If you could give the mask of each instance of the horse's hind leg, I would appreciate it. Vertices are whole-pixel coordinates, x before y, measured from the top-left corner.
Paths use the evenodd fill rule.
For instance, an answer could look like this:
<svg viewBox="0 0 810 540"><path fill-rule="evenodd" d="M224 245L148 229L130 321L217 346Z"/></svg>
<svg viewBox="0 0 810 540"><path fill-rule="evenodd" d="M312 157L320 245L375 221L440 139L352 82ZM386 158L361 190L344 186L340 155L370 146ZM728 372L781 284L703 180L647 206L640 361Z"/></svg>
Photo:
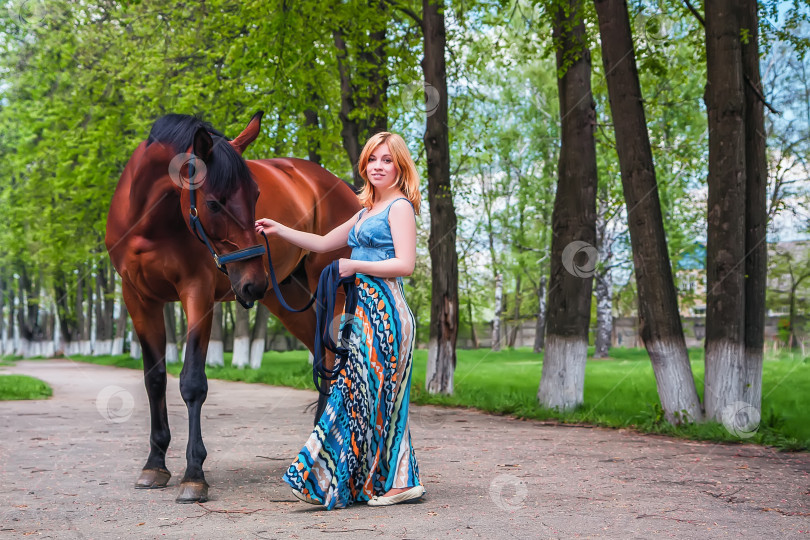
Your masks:
<svg viewBox="0 0 810 540"><path fill-rule="evenodd" d="M142 299L128 287L125 280L123 288L124 300L133 322L133 326L140 342L143 356L144 380L149 402L151 420L150 449L149 457L134 487L141 489L162 488L166 486L171 476L165 464L165 457L171 438L168 420L166 397L166 376L165 355L166 339L162 305L156 302L144 303Z"/></svg>
<svg viewBox="0 0 810 540"><path fill-rule="evenodd" d="M204 502L208 500L208 487L203 470L203 463L207 456L207 452L203 443L201 431L201 408L207 396L208 386L205 370L205 362L213 318L213 300L204 300L206 295L192 292L181 295L188 322L188 329L186 353L180 377L180 392L188 408L189 426L189 436L186 454L187 465L180 492L176 499L178 503Z"/></svg>

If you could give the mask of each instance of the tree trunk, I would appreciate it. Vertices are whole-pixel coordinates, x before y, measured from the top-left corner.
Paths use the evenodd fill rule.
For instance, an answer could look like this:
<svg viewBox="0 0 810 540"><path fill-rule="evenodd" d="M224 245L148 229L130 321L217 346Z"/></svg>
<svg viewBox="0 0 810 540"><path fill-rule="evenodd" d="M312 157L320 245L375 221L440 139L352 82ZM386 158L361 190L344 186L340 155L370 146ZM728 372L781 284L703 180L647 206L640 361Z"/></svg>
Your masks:
<svg viewBox="0 0 810 540"><path fill-rule="evenodd" d="M701 421L702 413L690 365L677 304L677 294L673 280L645 117L626 2L622 0L596 0L596 6L602 38L602 52L614 125L634 261L634 270L637 282L640 336L649 354L654 372L660 400L668 422Z"/></svg>
<svg viewBox="0 0 810 540"><path fill-rule="evenodd" d="M7 348L9 354L16 354L15 331L15 321L16 317L15 306L14 283L13 279L8 281L8 323L7 323L9 339L9 345Z"/></svg>
<svg viewBox="0 0 810 540"><path fill-rule="evenodd" d="M796 301L796 290L798 286L798 282L792 285L790 290L789 303L788 330L788 335L786 344L789 349L793 349L797 348L797 344L795 334L795 325L796 309L795 305Z"/></svg>
<svg viewBox="0 0 810 540"><path fill-rule="evenodd" d="M591 60L587 44L582 1L568 0L564 2L568 9L555 4L553 32L557 50L556 59L558 71L563 73L558 82L561 122L561 142L558 172L558 180L552 217L551 269L549 286L547 330L544 359L537 398L543 407L563 410L572 409L583 402L584 377L587 354L593 270L596 261L595 234L597 171L594 132L595 120L594 103L591 92Z"/></svg>
<svg viewBox="0 0 810 540"><path fill-rule="evenodd" d="M321 156L319 151L320 141L319 133L320 131L320 121L318 113L318 109L323 105L321 98L311 82L306 82L306 94L311 105L303 111L304 117L304 135L306 140L308 159L313 162L319 164L321 163ZM314 61L309 61L307 64L309 70L314 72L315 68Z"/></svg>
<svg viewBox="0 0 810 540"><path fill-rule="evenodd" d="M113 273L108 275L112 266L109 262L103 262L97 266L96 279L96 293L97 301L95 306L96 330L96 336L93 354L97 356L111 354L112 350L113 328L113 315L115 280Z"/></svg>
<svg viewBox="0 0 810 540"><path fill-rule="evenodd" d="M7 352L7 327L5 323L4 310L5 306L6 284L6 279L0 272L0 357L4 356Z"/></svg>
<svg viewBox="0 0 810 540"><path fill-rule="evenodd" d="M164 325L166 333L166 350L165 361L168 363L176 363L180 361L178 351L176 326L175 307L173 302L164 304Z"/></svg>
<svg viewBox="0 0 810 540"><path fill-rule="evenodd" d="M597 326L595 336L595 345L594 358L608 358L611 344L613 315L612 317L612 278L609 270L598 271L595 277L595 292L597 307L596 322Z"/></svg>
<svg viewBox="0 0 810 540"><path fill-rule="evenodd" d="M513 310L513 327L511 331L508 343L508 347L514 348L516 345L518 335L520 331L520 311L521 297L520 293L521 285L521 277L519 273L516 277L515 296L515 304Z"/></svg>
<svg viewBox="0 0 810 540"><path fill-rule="evenodd" d="M492 325L491 344L491 349L494 351L500 351L502 339L501 332L501 328L503 309L503 280L502 276L499 272L495 277L495 311Z"/></svg>
<svg viewBox="0 0 810 540"><path fill-rule="evenodd" d="M535 338L533 350L536 354L542 352L544 348L545 338L546 316L546 276L541 276L539 282L539 287L537 288L538 304L535 333Z"/></svg>
<svg viewBox="0 0 810 540"><path fill-rule="evenodd" d="M250 348L250 367L253 369L259 369L262 364L262 360L265 349L265 340L267 332L267 325L270 312L267 307L260 303L258 303Z"/></svg>
<svg viewBox="0 0 810 540"><path fill-rule="evenodd" d="M597 248L600 264L596 269L594 276L595 281L596 311L596 325L594 345L594 358L607 358L611 344L612 326L612 279L610 267L612 256L611 241L609 229L609 199L607 183L603 182L598 188L597 203L596 230Z"/></svg>
<svg viewBox="0 0 810 540"><path fill-rule="evenodd" d="M70 354L82 354L83 347L82 342L83 334L85 325L84 320L84 286L85 280L83 275L84 269L80 266L78 270L76 286L75 309L75 332L70 349Z"/></svg>
<svg viewBox="0 0 810 540"><path fill-rule="evenodd" d="M745 222L746 233L745 240L745 365L742 400L759 411L761 407L766 282L767 278L767 247L766 238L767 216L767 162L763 104L754 88L764 95L760 77L757 2L753 0L744 0L741 12L741 27L748 30L748 42L742 44L742 57L743 75L751 85L744 84L745 113L746 193Z"/></svg>
<svg viewBox="0 0 810 540"><path fill-rule="evenodd" d="M119 315L115 327L115 332L111 352L112 355L120 355L124 354L124 346L127 333L127 329L128 313L122 297L119 304Z"/></svg>
<svg viewBox="0 0 810 540"><path fill-rule="evenodd" d="M706 37L707 81L705 100L708 116L709 143L707 245L707 296L704 403L707 417L722 422L724 411L745 396L744 330L745 326L745 245L746 173L743 78L741 47L740 9L737 0L717 0L706 3Z"/></svg>
<svg viewBox="0 0 810 540"><path fill-rule="evenodd" d="M93 329L93 313L96 299L94 298L92 282L88 282L84 288L86 297L84 323L81 331L82 335L80 341L81 354L86 356L88 355L92 355L93 349L92 339Z"/></svg>
<svg viewBox="0 0 810 540"><path fill-rule="evenodd" d="M233 333L234 323L233 306L234 302L222 303L223 321L223 341L224 351L233 351Z"/></svg>
<svg viewBox="0 0 810 540"><path fill-rule="evenodd" d="M453 394L453 376L456 363L455 347L457 338L459 317L458 304L458 258L456 248L457 221L451 188L448 119L448 97L445 60L446 38L444 15L444 3L440 0L423 0L424 57L422 63L426 85L432 86L439 93L439 102L432 114L427 115L424 143L426 148L430 218L429 250L431 254L432 284L431 314L426 385L427 392Z"/></svg>
<svg viewBox="0 0 810 540"><path fill-rule="evenodd" d="M42 336L42 344L41 355L46 358L53 358L56 352L55 331L54 327L56 320L54 309L49 309L44 318Z"/></svg>
<svg viewBox="0 0 810 540"><path fill-rule="evenodd" d="M224 351L223 328L223 304L219 302L214 304L213 311L212 327L206 360L206 365L218 367L224 365Z"/></svg>
<svg viewBox="0 0 810 540"><path fill-rule="evenodd" d="M136 359L140 359L142 355L141 352L141 347L136 333L133 328L129 333L130 337L130 357Z"/></svg>
<svg viewBox="0 0 810 540"><path fill-rule="evenodd" d="M473 316L472 302L469 299L467 303L468 312L468 316L470 323L471 340L473 349L479 349L480 345L479 341L475 327L475 322Z"/></svg>
<svg viewBox="0 0 810 540"><path fill-rule="evenodd" d="M58 270L54 277L53 282L54 293L56 298L56 307L59 320L59 328L62 353L68 356L77 353L76 345L79 338L80 331L78 329L76 308L81 309L81 303L77 301L77 297L81 294L80 281L77 281L75 288L68 285L67 280L68 276Z"/></svg>
<svg viewBox="0 0 810 540"><path fill-rule="evenodd" d="M20 269L18 281L17 325L19 329L19 335L18 346L14 353L25 358L32 356L32 345L34 330L29 323L27 315L27 309L28 302L26 298L30 285L27 273L24 267Z"/></svg>
<svg viewBox="0 0 810 540"><path fill-rule="evenodd" d="M240 307L236 307L235 311L234 334L232 367L244 368L250 365L250 345L251 341L249 315L249 311Z"/></svg>
<svg viewBox="0 0 810 540"><path fill-rule="evenodd" d="M19 274L19 286L18 290L19 302L17 315L20 338L19 343L19 354L25 357L43 356L43 323L40 319L40 298L42 275L38 272L36 281L32 281L29 277L25 266L21 266Z"/></svg>
<svg viewBox="0 0 810 540"><path fill-rule="evenodd" d="M356 57L350 53L347 43L347 34L342 28L333 32L334 43L337 50L337 61L341 87L341 107L338 115L342 125L341 133L343 144L353 168L353 182L355 189L359 191L365 183L358 173L357 166L361 152L366 140L373 134L387 130L387 91L389 84L386 51L386 23L388 16L385 2L380 1L375 4L376 8L374 15L370 20L372 28L366 33L354 31L348 39L356 52Z"/></svg>

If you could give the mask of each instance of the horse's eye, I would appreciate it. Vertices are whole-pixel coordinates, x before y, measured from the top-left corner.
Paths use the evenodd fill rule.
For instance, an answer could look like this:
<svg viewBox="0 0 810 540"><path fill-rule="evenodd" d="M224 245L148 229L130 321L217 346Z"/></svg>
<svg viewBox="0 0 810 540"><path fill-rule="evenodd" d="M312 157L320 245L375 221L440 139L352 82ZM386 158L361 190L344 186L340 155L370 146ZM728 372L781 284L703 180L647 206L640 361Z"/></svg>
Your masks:
<svg viewBox="0 0 810 540"><path fill-rule="evenodd" d="M222 207L220 203L216 201L206 201L207 206L210 211L215 213L221 211Z"/></svg>

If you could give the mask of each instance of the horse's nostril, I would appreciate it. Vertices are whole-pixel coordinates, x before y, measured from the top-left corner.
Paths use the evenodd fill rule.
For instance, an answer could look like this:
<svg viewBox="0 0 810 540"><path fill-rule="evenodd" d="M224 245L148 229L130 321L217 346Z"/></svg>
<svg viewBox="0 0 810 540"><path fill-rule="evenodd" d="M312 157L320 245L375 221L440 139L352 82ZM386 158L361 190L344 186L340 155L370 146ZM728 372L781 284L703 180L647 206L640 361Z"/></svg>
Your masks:
<svg viewBox="0 0 810 540"><path fill-rule="evenodd" d="M246 283L242 289L242 297L247 300L248 299L259 299L263 297L266 287L262 288L253 283Z"/></svg>

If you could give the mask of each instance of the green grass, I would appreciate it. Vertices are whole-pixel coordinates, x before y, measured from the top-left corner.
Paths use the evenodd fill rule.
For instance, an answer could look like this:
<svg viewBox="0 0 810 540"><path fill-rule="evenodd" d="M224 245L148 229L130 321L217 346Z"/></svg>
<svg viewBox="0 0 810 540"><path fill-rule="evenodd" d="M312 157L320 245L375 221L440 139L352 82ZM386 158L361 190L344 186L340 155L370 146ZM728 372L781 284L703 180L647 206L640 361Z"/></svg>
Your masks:
<svg viewBox="0 0 810 540"><path fill-rule="evenodd" d="M493 352L488 350L459 350L454 380L456 394L449 396L428 394L424 389L427 354L426 350L416 350L411 399L412 403L474 408L515 417L635 429L639 431L702 440L754 443L773 446L786 450L810 450L810 359L789 353L767 356L763 369L763 389L762 420L756 434L744 440L730 433L720 424L712 422L673 426L664 421L658 398L651 366L645 349L614 348L608 360L589 360L586 369L584 404L573 411L563 413L538 407L536 397L542 366L541 357L526 349ZM313 388L306 351L267 352L260 370L230 368L230 354L225 355L226 367L206 369L210 378L307 388ZM120 357L72 357L78 360L130 368L142 368L141 360ZM703 349L691 349L689 353L699 395L703 394ZM178 375L182 366L176 363L167 367L170 373Z"/></svg>
<svg viewBox="0 0 810 540"><path fill-rule="evenodd" d="M32 377L21 375L10 375L0 374L0 401L13 400L23 400L42 399L50 397L52 393L51 387L41 380Z"/></svg>

